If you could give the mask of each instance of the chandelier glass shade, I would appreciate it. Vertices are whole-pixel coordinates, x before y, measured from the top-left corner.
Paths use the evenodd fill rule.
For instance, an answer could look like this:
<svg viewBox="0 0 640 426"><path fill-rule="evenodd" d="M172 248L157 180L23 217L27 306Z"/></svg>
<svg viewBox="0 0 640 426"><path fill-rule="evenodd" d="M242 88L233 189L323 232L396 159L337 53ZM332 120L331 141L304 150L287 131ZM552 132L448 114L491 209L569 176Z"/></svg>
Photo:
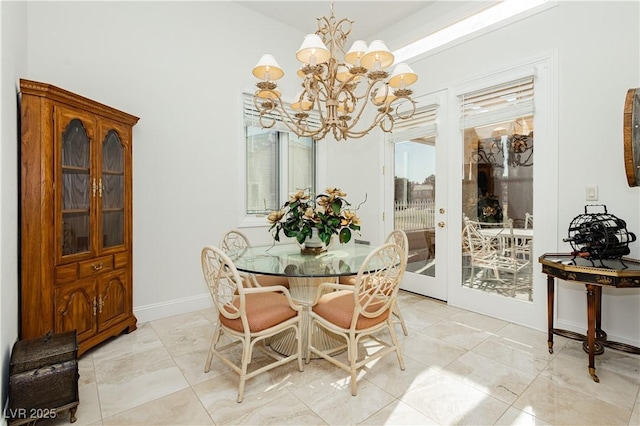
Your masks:
<svg viewBox="0 0 640 426"><path fill-rule="evenodd" d="M296 58L303 64L296 73L302 80L302 89L289 105L284 101L275 81L283 77L284 73L273 56L268 53L262 56L253 70L253 75L259 80L254 97L254 105L259 115L260 127L269 128L282 121L295 135L321 140L330 132L337 141L352 138L362 138L378 125L384 132L392 132L395 120L411 118L416 111L416 103L411 97L412 91L408 87L416 82L418 77L406 63L398 63L390 74L386 69L393 65L394 57L382 40L372 41L369 46L362 40L355 41L349 50L345 49L347 38L351 31L353 21L345 18L338 20L334 17L332 1L330 17L319 17L317 33L306 35L301 46L296 53ZM365 122L365 118L372 117L372 121Z"/></svg>

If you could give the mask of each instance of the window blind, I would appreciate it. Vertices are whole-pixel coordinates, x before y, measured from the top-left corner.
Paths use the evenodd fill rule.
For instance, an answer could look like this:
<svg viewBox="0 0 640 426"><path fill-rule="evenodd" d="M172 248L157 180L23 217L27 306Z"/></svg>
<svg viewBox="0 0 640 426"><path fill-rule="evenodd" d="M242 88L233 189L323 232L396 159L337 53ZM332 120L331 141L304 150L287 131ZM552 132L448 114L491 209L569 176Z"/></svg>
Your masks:
<svg viewBox="0 0 640 426"><path fill-rule="evenodd" d="M411 118L404 120L395 120L392 138L393 141L407 140L417 136L425 137L436 136L438 133L437 118L439 105L435 104L431 104L417 109ZM402 111L400 115L404 114Z"/></svg>
<svg viewBox="0 0 640 426"><path fill-rule="evenodd" d="M243 113L245 126L249 126L260 127L260 115L254 103L254 94L243 93ZM286 116L281 116L277 113L272 114L266 114L263 118L263 122L266 124L271 123L272 120L276 120L271 130L290 132L294 128L292 120ZM306 112L309 114L307 121L310 127L315 129L320 127L320 118L318 112L314 110ZM290 103L283 102L284 107L290 116L295 119L294 114L297 112L290 108ZM291 128L287 127L287 123L293 127Z"/></svg>
<svg viewBox="0 0 640 426"><path fill-rule="evenodd" d="M459 97L461 104L461 119L460 124L461 128L477 127L515 120L524 116L532 115L534 111L534 76L529 76L517 80L461 95Z"/></svg>

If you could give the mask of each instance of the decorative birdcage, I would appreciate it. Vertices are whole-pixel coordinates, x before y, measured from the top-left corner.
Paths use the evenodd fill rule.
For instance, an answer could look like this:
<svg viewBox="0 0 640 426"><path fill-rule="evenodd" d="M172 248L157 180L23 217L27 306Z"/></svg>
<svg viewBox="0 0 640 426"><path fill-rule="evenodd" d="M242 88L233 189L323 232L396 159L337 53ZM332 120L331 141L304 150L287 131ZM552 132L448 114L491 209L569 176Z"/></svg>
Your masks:
<svg viewBox="0 0 640 426"><path fill-rule="evenodd" d="M590 260L593 266L599 259L600 267L607 268L601 260L610 259L619 259L626 268L622 258L630 253L629 244L636 240L636 235L627 230L625 221L607 212L607 207L603 205L585 205L584 213L575 217L570 224L568 231L568 237L562 240L570 243L573 249L572 254L574 258L579 257ZM602 207L604 211L599 213L588 212L589 208Z"/></svg>

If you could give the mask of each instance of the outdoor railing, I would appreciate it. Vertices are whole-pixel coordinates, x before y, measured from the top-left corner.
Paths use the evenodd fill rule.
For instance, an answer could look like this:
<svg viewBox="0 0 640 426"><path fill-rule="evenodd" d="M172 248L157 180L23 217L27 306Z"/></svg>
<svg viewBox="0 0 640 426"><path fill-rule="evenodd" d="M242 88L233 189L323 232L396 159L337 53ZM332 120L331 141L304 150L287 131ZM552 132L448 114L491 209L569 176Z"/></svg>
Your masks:
<svg viewBox="0 0 640 426"><path fill-rule="evenodd" d="M416 200L418 201L402 202L396 202L394 218L395 222L395 229L408 230L431 228L435 228L435 204L433 200Z"/></svg>

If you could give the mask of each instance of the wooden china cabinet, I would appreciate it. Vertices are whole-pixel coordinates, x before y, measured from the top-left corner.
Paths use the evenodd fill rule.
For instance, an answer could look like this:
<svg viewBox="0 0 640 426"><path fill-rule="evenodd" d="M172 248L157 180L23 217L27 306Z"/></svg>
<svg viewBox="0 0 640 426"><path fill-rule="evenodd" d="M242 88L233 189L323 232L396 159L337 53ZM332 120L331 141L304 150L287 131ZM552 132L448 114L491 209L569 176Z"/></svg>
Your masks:
<svg viewBox="0 0 640 426"><path fill-rule="evenodd" d="M137 329L132 306L132 128L139 118L51 85L22 79L20 83L21 99L21 240L20 339L40 337L52 330L54 334L77 329L79 355L107 338Z"/></svg>

